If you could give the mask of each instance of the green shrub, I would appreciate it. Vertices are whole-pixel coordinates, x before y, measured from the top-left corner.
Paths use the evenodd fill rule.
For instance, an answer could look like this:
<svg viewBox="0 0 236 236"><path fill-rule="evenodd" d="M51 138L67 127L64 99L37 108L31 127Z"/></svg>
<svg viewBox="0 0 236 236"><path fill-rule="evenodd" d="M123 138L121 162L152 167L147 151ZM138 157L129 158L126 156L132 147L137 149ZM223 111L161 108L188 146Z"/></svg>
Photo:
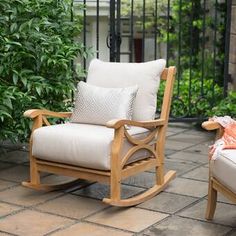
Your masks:
<svg viewBox="0 0 236 236"><path fill-rule="evenodd" d="M83 45L79 42L72 40L81 33L82 25L80 16L75 17L73 23L71 20L71 1L67 0L1 0L0 3L0 139L24 140L28 137L30 124L28 120L23 117L23 113L26 109L33 108L44 108L59 111L68 110L70 106L71 95L76 80L84 74L82 73L75 73L82 69L74 67L73 60L79 55L86 57L86 51Z"/></svg>
<svg viewBox="0 0 236 236"><path fill-rule="evenodd" d="M228 96L220 101L219 102L219 103L214 106L211 110L208 110L207 115L208 117L215 116L223 116L227 115L232 117L235 118L236 118L236 92L229 92Z"/></svg>
<svg viewBox="0 0 236 236"><path fill-rule="evenodd" d="M208 78L204 79L202 84L201 78L201 73L197 70L192 72L192 78L190 82L189 78L189 70L182 71L182 76L181 80L177 81L174 86L174 90L171 109L171 113L172 117L178 118L185 117L190 117L188 118L194 117L203 118L208 116L208 113L217 102L223 100L223 89L216 82L213 89L213 83L212 78ZM164 91L165 82L160 85L159 90L157 94L157 106L159 110L161 104ZM201 96L201 92L203 95Z"/></svg>

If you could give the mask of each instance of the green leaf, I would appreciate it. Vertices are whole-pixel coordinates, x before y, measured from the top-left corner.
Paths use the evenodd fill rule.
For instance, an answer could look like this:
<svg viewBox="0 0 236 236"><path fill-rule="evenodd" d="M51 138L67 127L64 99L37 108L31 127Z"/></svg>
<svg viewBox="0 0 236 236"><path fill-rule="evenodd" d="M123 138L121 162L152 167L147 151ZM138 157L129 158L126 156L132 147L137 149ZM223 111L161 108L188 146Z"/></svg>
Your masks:
<svg viewBox="0 0 236 236"><path fill-rule="evenodd" d="M28 85L27 84L27 78L26 77L22 77L21 80L24 86Z"/></svg>
<svg viewBox="0 0 236 236"><path fill-rule="evenodd" d="M41 96L42 88L40 86L36 86L35 88L39 96L40 94Z"/></svg>
<svg viewBox="0 0 236 236"><path fill-rule="evenodd" d="M10 98L6 98L2 101L4 102L2 103L11 109L13 109L11 99Z"/></svg>
<svg viewBox="0 0 236 236"><path fill-rule="evenodd" d="M18 81L18 75L14 73L13 76L13 83L16 85Z"/></svg>
<svg viewBox="0 0 236 236"><path fill-rule="evenodd" d="M12 25L11 23L10 29L11 33L15 32L17 28L17 23L13 23Z"/></svg>

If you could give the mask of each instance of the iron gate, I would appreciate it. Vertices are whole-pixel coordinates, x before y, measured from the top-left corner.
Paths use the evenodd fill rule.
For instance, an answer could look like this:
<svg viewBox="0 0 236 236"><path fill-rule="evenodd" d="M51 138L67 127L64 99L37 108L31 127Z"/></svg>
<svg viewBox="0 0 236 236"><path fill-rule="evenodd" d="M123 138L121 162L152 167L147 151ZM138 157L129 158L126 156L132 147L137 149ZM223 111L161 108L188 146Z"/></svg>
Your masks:
<svg viewBox="0 0 236 236"><path fill-rule="evenodd" d="M159 58L166 58L167 62L167 66L172 65L177 65L177 80L175 85L174 96L172 103L172 117L176 120L197 120L203 117L202 111L213 108L215 103L227 95L227 87L230 77L228 71L230 34L231 10L232 0L150 0L78 0L74 2L85 5L82 13L83 17L83 41L85 46L92 47L95 52L96 57L106 61L124 62L142 62L152 60ZM90 59L84 59L84 68L87 67ZM163 93L161 88L159 94Z"/></svg>

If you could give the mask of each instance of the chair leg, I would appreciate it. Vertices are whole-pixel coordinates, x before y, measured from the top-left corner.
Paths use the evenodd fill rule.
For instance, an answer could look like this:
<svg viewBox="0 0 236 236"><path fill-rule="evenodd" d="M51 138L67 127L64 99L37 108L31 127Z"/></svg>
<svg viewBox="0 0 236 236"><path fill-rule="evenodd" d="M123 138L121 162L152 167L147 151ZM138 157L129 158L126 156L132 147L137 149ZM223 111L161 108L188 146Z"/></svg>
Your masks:
<svg viewBox="0 0 236 236"><path fill-rule="evenodd" d="M156 184L158 185L162 185L164 182L164 175L165 177L164 172L164 167L162 163L159 167L156 167Z"/></svg>
<svg viewBox="0 0 236 236"><path fill-rule="evenodd" d="M209 181L208 192L208 200L206 214L205 218L208 220L212 220L213 219L216 207L217 197L217 189L216 191L213 187L213 181L210 177Z"/></svg>
<svg viewBox="0 0 236 236"><path fill-rule="evenodd" d="M110 199L108 198L104 198L103 201L104 202L111 205L115 206L124 207L128 207L136 205L141 203L152 198L153 197L164 189L172 179L174 179L176 174L175 171L168 171L165 175L164 177L164 181L162 185L158 185L156 184L152 187L144 192L133 197L128 198L126 199L122 199L114 200L115 197L119 197L120 195L112 193L111 191L111 195L112 194ZM120 185L115 185L118 186Z"/></svg>
<svg viewBox="0 0 236 236"><path fill-rule="evenodd" d="M33 156L31 156L30 161L30 182L35 185L39 185L40 183L40 172L39 172L37 167L36 160Z"/></svg>
<svg viewBox="0 0 236 236"><path fill-rule="evenodd" d="M40 172L38 170L36 160L31 154L30 157L30 181L26 181L22 182L22 185L28 187L37 189L38 186L40 186Z"/></svg>
<svg viewBox="0 0 236 236"><path fill-rule="evenodd" d="M121 198L121 181L116 179L112 176L111 178L110 191L110 198L114 201L119 201Z"/></svg>
<svg viewBox="0 0 236 236"><path fill-rule="evenodd" d="M42 184L40 180L40 172L38 169L35 157L31 156L30 157L30 181L23 181L22 184L24 186L32 189L44 191L53 191L67 188L75 185L78 184L79 180L79 179L72 180L66 181L60 183L50 184Z"/></svg>

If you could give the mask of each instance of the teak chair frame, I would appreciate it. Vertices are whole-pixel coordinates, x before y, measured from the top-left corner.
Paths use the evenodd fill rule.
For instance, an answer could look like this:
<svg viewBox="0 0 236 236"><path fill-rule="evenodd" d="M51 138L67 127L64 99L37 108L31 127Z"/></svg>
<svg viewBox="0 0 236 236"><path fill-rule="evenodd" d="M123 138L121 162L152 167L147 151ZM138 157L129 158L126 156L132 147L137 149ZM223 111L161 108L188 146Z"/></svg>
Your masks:
<svg viewBox="0 0 236 236"><path fill-rule="evenodd" d="M221 193L230 200L234 203L236 204L236 193L233 192L224 185L216 178L211 175L210 166L209 168L209 175L208 194L208 199L206 212L205 217L208 220L212 220L214 216L216 207L217 199L217 192ZM212 121L205 121L207 122L203 122L202 127L207 130L211 131L212 130L216 130L216 140L222 137L224 133L224 129L219 123Z"/></svg>
<svg viewBox="0 0 236 236"><path fill-rule="evenodd" d="M79 179L83 179L111 184L110 185L110 198L104 198L103 201L108 204L116 206L129 206L136 205L151 198L163 190L172 179L175 178L176 172L172 170L164 174L164 151L166 132L169 116L176 70L175 67L164 68L161 77L166 82L160 118L156 120L146 121L118 120L112 120L107 123L107 127L114 129L114 138L111 150L111 170L106 171L86 168L77 166L49 161L40 159L32 155L32 146L33 142L31 133L30 144L30 150L29 154L30 162L30 182L22 182L23 185L34 189L49 191L63 188L75 182L56 184L58 185L40 184L40 172L45 172L63 175L73 177ZM126 199L121 199L121 181L128 177L153 168L156 168L156 184L145 192L133 197ZM70 112L54 112L46 110L29 110L24 113L24 116L33 119L32 133L36 129L45 125L50 125L47 119L47 116L62 118L69 118L71 114ZM149 135L141 140L135 139L129 135L128 131L125 129L125 125L141 127L149 129L150 131ZM140 149L145 149L151 154L150 157L130 163L128 161L133 154ZM123 159L120 158L122 146L125 137L133 146L127 153Z"/></svg>

